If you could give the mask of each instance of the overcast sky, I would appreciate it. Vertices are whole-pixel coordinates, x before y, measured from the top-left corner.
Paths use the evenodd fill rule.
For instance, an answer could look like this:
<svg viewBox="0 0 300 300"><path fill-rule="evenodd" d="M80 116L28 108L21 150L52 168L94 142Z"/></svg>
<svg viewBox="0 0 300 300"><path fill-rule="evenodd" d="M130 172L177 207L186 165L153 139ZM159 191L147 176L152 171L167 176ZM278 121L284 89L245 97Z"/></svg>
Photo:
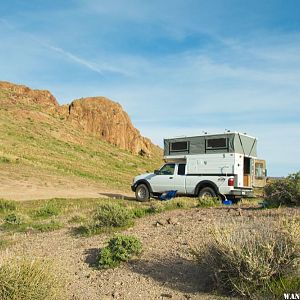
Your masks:
<svg viewBox="0 0 300 300"><path fill-rule="evenodd" d="M239 0L208 1L194 0L106 0L68 0L2 0L0 8L0 79L26 85L33 88L50 90L61 104L70 102L76 98L91 96L105 96L120 103L130 116L135 126L146 136L161 146L164 137L184 135L200 134L204 131L219 133L227 129L244 132L259 138L258 151L260 157L266 159L270 176L286 175L300 170L300 0L247 1Z"/></svg>

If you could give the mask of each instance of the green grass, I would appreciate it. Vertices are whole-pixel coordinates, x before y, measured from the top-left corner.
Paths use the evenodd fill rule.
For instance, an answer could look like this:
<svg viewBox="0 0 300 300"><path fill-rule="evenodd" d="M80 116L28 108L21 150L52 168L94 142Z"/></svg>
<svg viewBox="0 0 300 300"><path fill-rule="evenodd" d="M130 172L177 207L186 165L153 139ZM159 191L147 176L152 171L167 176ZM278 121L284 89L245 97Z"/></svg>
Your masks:
<svg viewBox="0 0 300 300"><path fill-rule="evenodd" d="M0 199L0 213L4 213L3 212L16 210L16 204L15 202L6 200Z"/></svg>
<svg viewBox="0 0 300 300"><path fill-rule="evenodd" d="M63 228L70 228L77 234L88 236L104 232L119 231L132 226L135 218L141 218L153 214L175 209L188 209L197 207L198 199L190 198L176 198L169 201L164 201L152 200L149 202L143 203L135 201L118 199L88 199L84 198L74 199L57 198L48 200L37 200L17 202L1 200L3 210L0 210L0 228L4 233L23 232L40 232L56 230Z"/></svg>
<svg viewBox="0 0 300 300"><path fill-rule="evenodd" d="M14 168L17 173L26 168L32 169L32 173L35 174L37 170L42 173L49 175L54 174L64 176L73 176L100 183L105 186L121 190L129 190L132 179L134 176L159 167L162 163L162 154L159 150L155 151L151 158L134 155L127 151L121 149L85 133L78 128L74 128L71 124L62 119L57 115L44 114L39 107L24 105L12 105L4 102L0 111L0 134L1 138L0 149L0 164L12 166L12 162L18 161L18 168ZM28 116L24 118L19 109L24 110ZM7 97L4 92L3 97Z"/></svg>

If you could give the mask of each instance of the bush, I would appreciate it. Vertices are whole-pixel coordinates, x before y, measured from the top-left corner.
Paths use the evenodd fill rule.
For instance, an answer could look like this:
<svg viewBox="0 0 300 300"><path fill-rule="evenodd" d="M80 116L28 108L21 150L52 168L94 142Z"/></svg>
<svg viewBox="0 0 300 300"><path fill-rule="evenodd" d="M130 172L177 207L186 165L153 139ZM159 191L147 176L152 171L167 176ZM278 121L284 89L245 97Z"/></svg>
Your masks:
<svg viewBox="0 0 300 300"><path fill-rule="evenodd" d="M88 236L94 235L102 232L109 231L116 229L125 228L133 225L133 221L134 213L133 213L124 207L118 204L114 204L108 203L109 204L102 205L98 208L94 214L93 218L88 224L77 227L74 232L81 235Z"/></svg>
<svg viewBox="0 0 300 300"><path fill-rule="evenodd" d="M285 283L289 284L289 288L294 291L299 290L299 281L295 280L299 277L300 224L295 221L287 221L283 220L270 227L271 223L265 224L252 223L247 226L241 227L235 224L229 228L217 228L213 233L213 238L201 249L193 250L193 251L199 262L212 272L211 277L215 287L224 292L236 294L246 298L258 299L267 298L272 299L283 290L286 290Z"/></svg>
<svg viewBox="0 0 300 300"><path fill-rule="evenodd" d="M197 207L213 207L220 206L222 204L220 199L217 197L207 197L205 198L198 198L198 203Z"/></svg>
<svg viewBox="0 0 300 300"><path fill-rule="evenodd" d="M13 213L10 214L6 216L5 216L4 220L6 224L15 225L19 225L23 224L24 220L23 217L17 214Z"/></svg>
<svg viewBox="0 0 300 300"><path fill-rule="evenodd" d="M100 250L98 261L98 266L101 268L109 268L118 266L122 262L126 262L134 256L140 254L142 250L142 245L140 241L136 238L132 236L119 235L113 238L108 242L108 246Z"/></svg>
<svg viewBox="0 0 300 300"><path fill-rule="evenodd" d="M45 261L37 260L32 261L23 259L19 261L15 260L8 262L0 267L0 299L3 300L53 300L64 299L63 294L63 285L61 279L56 276L52 269L51 265Z"/></svg>
<svg viewBox="0 0 300 300"><path fill-rule="evenodd" d="M282 205L291 206L300 206L300 171L299 173L289 175L287 178L280 180L276 180L267 184L264 189L265 193L265 200L268 206L277 207Z"/></svg>
<svg viewBox="0 0 300 300"><path fill-rule="evenodd" d="M34 213L38 217L43 217L47 218L52 216L56 216L60 214L60 210L57 206L55 202L49 201L46 205L42 207Z"/></svg>
<svg viewBox="0 0 300 300"><path fill-rule="evenodd" d="M0 199L0 212L10 211L12 210L16 210L16 204L15 202L6 200Z"/></svg>
<svg viewBox="0 0 300 300"><path fill-rule="evenodd" d="M128 211L125 207L118 205L120 204L113 204L109 203L98 207L93 217L94 222L97 227L127 227L131 225L132 225L133 221L132 220L132 215L129 210Z"/></svg>

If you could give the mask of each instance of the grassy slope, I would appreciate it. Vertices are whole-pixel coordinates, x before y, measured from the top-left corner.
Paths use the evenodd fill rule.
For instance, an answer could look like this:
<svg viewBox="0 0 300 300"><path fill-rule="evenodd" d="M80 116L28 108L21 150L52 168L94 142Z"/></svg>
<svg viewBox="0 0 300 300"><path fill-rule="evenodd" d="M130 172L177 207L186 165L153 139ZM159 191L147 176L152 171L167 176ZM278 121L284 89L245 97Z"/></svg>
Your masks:
<svg viewBox="0 0 300 300"><path fill-rule="evenodd" d="M9 97L5 91L0 90L0 172L7 169L11 176L16 176L24 170L32 170L31 177L37 172L47 175L52 174L61 175L65 177L69 175L75 176L96 182L105 186L121 190L128 190L133 176L148 170L153 170L161 164L161 154L159 151L151 158L147 158L134 155L88 135L69 124L59 116L50 115L42 111L41 107L17 103L19 104L10 104L5 100Z"/></svg>

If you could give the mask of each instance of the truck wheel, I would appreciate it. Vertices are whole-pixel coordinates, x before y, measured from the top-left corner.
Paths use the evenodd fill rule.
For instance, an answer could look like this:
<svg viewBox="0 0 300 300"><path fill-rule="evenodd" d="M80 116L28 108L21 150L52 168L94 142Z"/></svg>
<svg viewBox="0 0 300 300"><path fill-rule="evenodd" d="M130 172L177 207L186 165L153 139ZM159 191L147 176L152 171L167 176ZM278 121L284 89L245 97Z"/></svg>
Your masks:
<svg viewBox="0 0 300 300"><path fill-rule="evenodd" d="M211 188L209 187L205 187L201 189L198 195L199 198L204 199L217 197L217 196L216 192Z"/></svg>
<svg viewBox="0 0 300 300"><path fill-rule="evenodd" d="M145 184L142 184L138 185L135 192L136 198L139 201L146 201L150 199L150 193L148 188Z"/></svg>

